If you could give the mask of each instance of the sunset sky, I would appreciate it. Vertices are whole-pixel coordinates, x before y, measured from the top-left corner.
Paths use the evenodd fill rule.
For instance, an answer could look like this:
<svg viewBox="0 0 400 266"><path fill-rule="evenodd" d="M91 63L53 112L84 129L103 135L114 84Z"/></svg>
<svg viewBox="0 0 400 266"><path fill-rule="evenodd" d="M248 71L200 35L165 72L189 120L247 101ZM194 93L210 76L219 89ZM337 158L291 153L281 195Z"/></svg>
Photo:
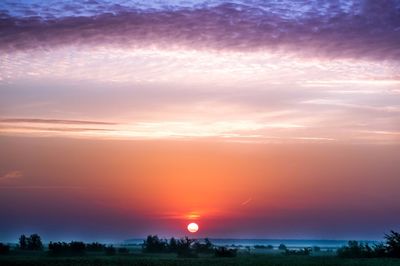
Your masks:
<svg viewBox="0 0 400 266"><path fill-rule="evenodd" d="M186 225L194 220L201 227L195 237L252 238L373 239L379 239L391 229L400 230L400 2L395 0L335 1L189 0L158 1L96 0L79 1L33 0L2 0L0 8L0 240L13 241L22 233L40 233L45 240L120 240L155 234L163 236L182 236L187 234Z"/></svg>

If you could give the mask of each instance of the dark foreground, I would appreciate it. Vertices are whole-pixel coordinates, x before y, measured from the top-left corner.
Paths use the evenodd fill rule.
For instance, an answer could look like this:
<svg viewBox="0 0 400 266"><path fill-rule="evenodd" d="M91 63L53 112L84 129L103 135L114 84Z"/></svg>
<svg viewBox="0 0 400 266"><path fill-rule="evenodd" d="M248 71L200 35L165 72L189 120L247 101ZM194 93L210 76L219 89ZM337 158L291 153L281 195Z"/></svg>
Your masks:
<svg viewBox="0 0 400 266"><path fill-rule="evenodd" d="M241 266L252 265L257 266L261 265L270 266L301 266L305 265L324 266L332 266L336 265L351 266L400 266L400 259L384 258L360 259L345 259L332 256L321 257L303 256L253 255L240 255L234 258L216 258L212 257L188 258L177 258L172 256L158 255L149 255L142 256L133 255L101 256L67 257L33 256L0 256L0 266L15 265L39 265L48 266L46 265L69 266L73 265L80 266L87 266L91 265L95 266L110 265L122 266L126 265L159 266L169 265L196 266L213 266L236 265Z"/></svg>

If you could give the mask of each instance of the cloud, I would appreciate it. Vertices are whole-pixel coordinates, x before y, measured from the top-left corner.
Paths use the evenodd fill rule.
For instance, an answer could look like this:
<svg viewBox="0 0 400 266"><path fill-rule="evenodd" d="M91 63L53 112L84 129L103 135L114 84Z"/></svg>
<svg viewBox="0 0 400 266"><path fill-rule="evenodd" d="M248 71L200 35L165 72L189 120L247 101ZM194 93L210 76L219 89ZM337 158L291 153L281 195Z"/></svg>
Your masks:
<svg viewBox="0 0 400 266"><path fill-rule="evenodd" d="M251 6L245 2L229 3L222 3L218 5L205 5L197 8L163 9L152 9L144 10L119 5L109 8L107 13L100 13L84 16L41 17L37 16L16 17L4 12L0 16L0 50L9 51L32 49L47 49L67 45L116 45L126 47L139 47L148 46L171 47L181 46L202 49L249 51L264 49L275 51L284 50L300 51L306 55L321 57L388 59L398 60L400 56L400 9L397 1L353 1L351 6L347 7L333 2L327 5L304 1L302 9L295 7L288 1L284 1L287 5L266 4L261 1L255 1ZM99 12L103 12L106 8L97 7Z"/></svg>
<svg viewBox="0 0 400 266"><path fill-rule="evenodd" d="M17 132L21 133L25 132L50 133L79 133L110 132L114 131L113 127L117 125L116 123L96 121L71 120L61 119L44 119L22 118L9 118L5 119L0 119L0 124L3 133L10 132ZM103 127L92 127L97 125Z"/></svg>
<svg viewBox="0 0 400 266"><path fill-rule="evenodd" d="M42 119L22 118L8 118L6 119L0 119L0 123L30 123L37 124L35 123L44 124L74 124L93 125L116 125L116 123L107 122L95 121L72 120L51 119Z"/></svg>
<svg viewBox="0 0 400 266"><path fill-rule="evenodd" d="M241 204L239 205L244 206L248 204L252 201L252 198L248 198L248 199L241 203Z"/></svg>
<svg viewBox="0 0 400 266"><path fill-rule="evenodd" d="M5 180L14 179L18 179L22 177L23 175L21 171L15 170L11 170L13 171L10 171L6 173L1 176L0 177L0 181Z"/></svg>

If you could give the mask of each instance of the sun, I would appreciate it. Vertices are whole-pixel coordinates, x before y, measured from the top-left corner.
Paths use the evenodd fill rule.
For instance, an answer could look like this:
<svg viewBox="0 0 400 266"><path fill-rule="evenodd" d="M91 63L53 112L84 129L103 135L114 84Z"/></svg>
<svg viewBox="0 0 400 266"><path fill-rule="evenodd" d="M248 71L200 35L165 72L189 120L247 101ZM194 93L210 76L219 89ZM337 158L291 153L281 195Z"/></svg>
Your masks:
<svg viewBox="0 0 400 266"><path fill-rule="evenodd" d="M194 233L198 231L199 229L199 227L197 223L191 222L193 223L188 224L187 229L190 233Z"/></svg>

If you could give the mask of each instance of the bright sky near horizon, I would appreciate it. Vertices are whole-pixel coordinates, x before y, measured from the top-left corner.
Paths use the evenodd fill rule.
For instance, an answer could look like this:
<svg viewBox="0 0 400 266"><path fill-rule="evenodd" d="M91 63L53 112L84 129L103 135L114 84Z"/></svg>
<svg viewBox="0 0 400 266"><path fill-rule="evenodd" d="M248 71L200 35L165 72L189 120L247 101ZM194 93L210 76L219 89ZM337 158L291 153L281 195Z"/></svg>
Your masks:
<svg viewBox="0 0 400 266"><path fill-rule="evenodd" d="M93 0L81 1L5 1L0 2L0 214L11 218L0 222L6 239L25 231L38 231L50 237L91 237L100 235L116 239L159 232L164 235L183 234L188 221L197 220L204 236L246 237L376 238L399 224L400 202L396 197L400 182L400 5L399 1L238 1L124 1ZM20 222L31 211L31 225ZM91 228L86 228L95 219L104 221ZM57 232L58 224L64 224L65 230ZM60 205L65 207L63 214L56 211ZM37 206L46 206L36 213Z"/></svg>

